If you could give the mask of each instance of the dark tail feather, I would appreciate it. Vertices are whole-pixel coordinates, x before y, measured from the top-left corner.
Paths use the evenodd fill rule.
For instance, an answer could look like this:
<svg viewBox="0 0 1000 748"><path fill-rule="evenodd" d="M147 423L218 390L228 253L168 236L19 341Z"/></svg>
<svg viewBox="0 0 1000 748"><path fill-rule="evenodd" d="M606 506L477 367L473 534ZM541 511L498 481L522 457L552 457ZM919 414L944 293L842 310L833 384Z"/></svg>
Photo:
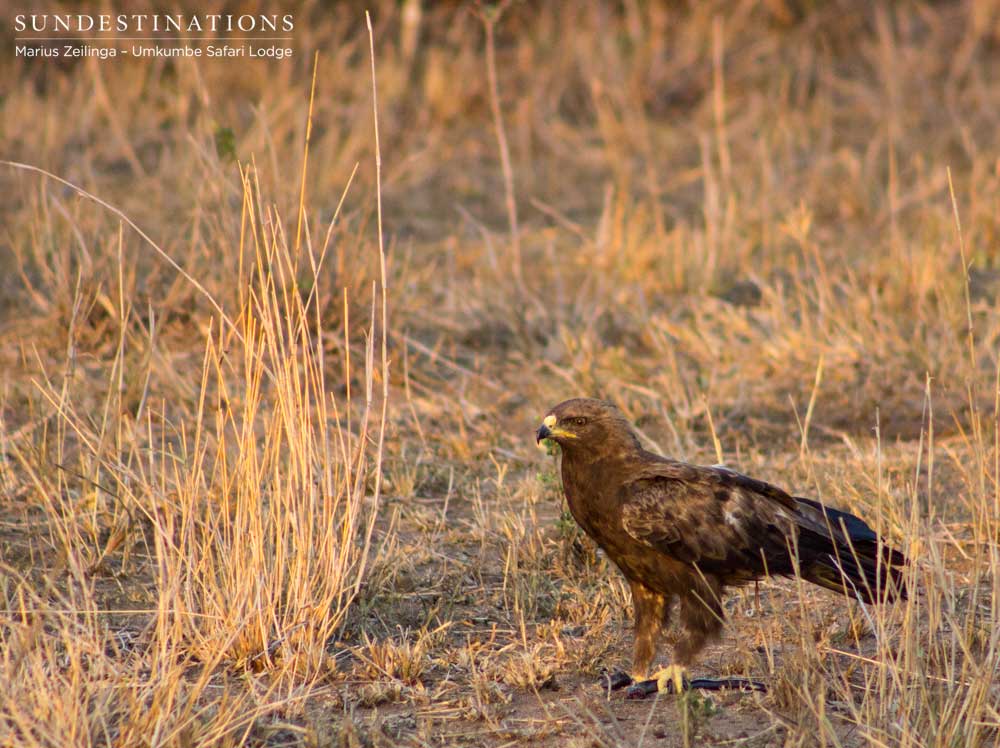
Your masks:
<svg viewBox="0 0 1000 748"><path fill-rule="evenodd" d="M798 498L803 518L799 540L800 567L803 578L816 584L868 603L891 601L897 597L905 599L907 595L904 573L908 561L904 554L882 542L879 559L879 539L873 529L856 516L827 507L813 500Z"/></svg>

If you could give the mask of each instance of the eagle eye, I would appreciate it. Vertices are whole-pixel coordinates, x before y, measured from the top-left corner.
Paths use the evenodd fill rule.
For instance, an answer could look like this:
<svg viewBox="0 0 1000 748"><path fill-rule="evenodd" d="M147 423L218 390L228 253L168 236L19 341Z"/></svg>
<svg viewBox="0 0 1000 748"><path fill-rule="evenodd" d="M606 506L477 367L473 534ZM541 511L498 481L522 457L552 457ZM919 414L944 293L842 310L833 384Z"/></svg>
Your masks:
<svg viewBox="0 0 1000 748"><path fill-rule="evenodd" d="M583 426L587 425L588 421L587 417L577 417L573 419L573 423L577 426Z"/></svg>

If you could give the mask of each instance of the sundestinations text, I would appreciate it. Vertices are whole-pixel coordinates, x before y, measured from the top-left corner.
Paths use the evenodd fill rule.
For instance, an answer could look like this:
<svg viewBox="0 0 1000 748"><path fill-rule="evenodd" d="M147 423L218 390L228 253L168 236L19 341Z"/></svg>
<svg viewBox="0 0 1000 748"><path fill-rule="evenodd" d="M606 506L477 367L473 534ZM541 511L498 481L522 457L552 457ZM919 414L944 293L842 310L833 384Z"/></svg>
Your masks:
<svg viewBox="0 0 1000 748"><path fill-rule="evenodd" d="M289 32L294 30L294 18L292 14L278 15L256 15L208 14L196 15L174 14L17 14L14 20L15 32L134 32L201 32L259 32L276 31Z"/></svg>

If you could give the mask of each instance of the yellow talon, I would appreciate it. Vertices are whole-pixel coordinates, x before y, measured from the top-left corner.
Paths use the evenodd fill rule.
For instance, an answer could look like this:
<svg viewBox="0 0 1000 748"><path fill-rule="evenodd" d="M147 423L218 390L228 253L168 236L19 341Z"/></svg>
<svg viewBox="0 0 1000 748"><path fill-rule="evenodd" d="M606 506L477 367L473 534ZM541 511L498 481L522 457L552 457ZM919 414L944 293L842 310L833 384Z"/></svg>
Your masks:
<svg viewBox="0 0 1000 748"><path fill-rule="evenodd" d="M668 686L673 686L673 693L678 694L683 692L685 682L687 679L687 671L683 666L675 665L670 665L658 671L653 677L657 680L657 688L659 692L663 692L668 691Z"/></svg>

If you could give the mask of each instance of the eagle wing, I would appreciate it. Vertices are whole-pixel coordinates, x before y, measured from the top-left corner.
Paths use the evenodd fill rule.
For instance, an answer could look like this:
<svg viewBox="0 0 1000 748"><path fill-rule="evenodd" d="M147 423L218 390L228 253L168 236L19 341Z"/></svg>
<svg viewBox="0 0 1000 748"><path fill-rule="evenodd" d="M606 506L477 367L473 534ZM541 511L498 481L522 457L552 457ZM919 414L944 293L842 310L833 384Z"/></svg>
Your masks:
<svg viewBox="0 0 1000 748"><path fill-rule="evenodd" d="M647 463L620 489L621 525L630 536L643 545L731 581L747 580L765 574L799 574L813 583L871 602L906 593L903 568L908 561L902 553L884 544L862 519L811 500L792 496L774 486L719 466L701 467L658 459Z"/></svg>
<svg viewBox="0 0 1000 748"><path fill-rule="evenodd" d="M799 519L796 500L779 488L721 467L703 467L668 461L656 461L645 465L622 486L620 498L622 527L636 541L687 563L697 563L705 567L722 567L729 571L764 572L769 557L787 557L790 543L794 543Z"/></svg>

